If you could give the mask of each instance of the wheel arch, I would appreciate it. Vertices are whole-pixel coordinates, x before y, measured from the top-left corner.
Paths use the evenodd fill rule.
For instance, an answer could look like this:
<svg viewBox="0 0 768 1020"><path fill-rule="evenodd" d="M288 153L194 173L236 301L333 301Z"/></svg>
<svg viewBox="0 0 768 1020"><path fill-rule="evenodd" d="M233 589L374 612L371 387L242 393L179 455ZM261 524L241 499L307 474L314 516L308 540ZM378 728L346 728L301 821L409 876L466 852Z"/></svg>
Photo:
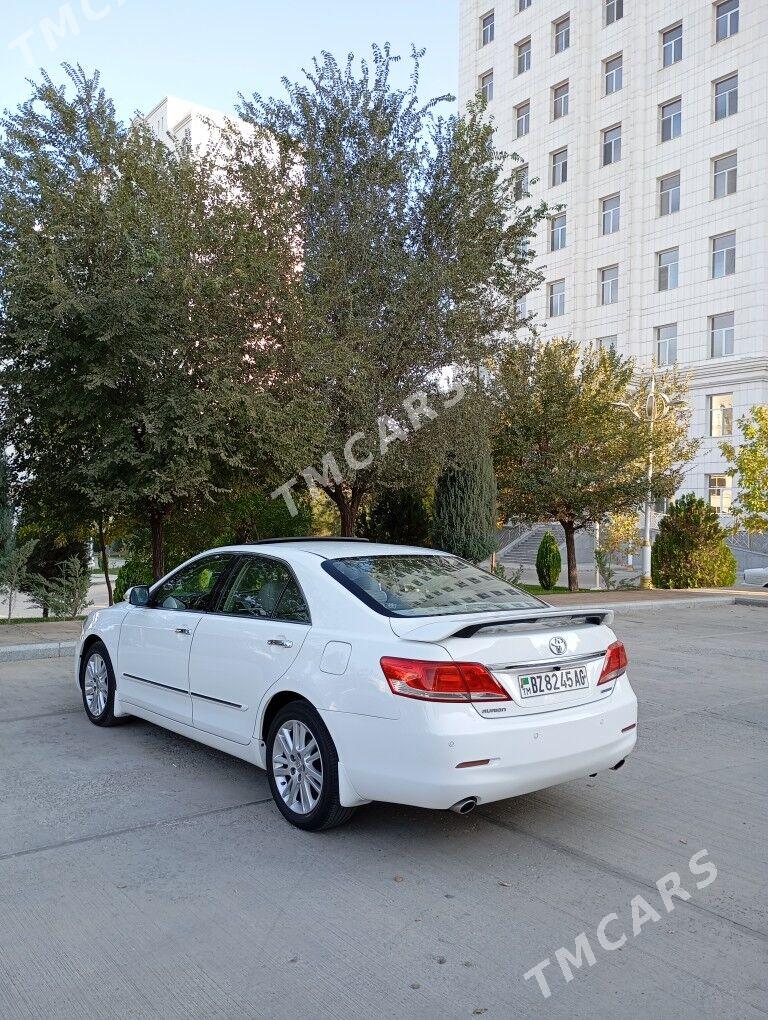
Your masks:
<svg viewBox="0 0 768 1020"><path fill-rule="evenodd" d="M275 693L266 704L262 717L258 732L259 739L266 744L270 726L277 713L286 705L295 701L300 701L305 703L316 709L310 700L303 695L297 692L289 690L283 690Z"/></svg>
<svg viewBox="0 0 768 1020"><path fill-rule="evenodd" d="M89 650L94 644L99 643L104 647L110 660L111 665L111 657L104 641L98 634L90 634L85 640L80 651L80 656L78 664L78 680L82 689L83 684L83 672L82 667L85 657Z"/></svg>

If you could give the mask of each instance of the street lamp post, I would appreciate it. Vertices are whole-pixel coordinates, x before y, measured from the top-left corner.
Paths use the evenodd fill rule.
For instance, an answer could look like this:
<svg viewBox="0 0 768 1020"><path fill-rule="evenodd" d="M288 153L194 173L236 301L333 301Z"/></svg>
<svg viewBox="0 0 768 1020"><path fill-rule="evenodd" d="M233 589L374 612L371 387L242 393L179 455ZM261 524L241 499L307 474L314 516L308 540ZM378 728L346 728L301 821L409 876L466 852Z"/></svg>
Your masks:
<svg viewBox="0 0 768 1020"><path fill-rule="evenodd" d="M686 403L680 398L671 398L657 388L655 370L651 369L649 392L644 405L642 414L624 402L617 402L613 405L630 413L638 423L646 422L650 439L647 467L647 478L642 549L642 562L641 589L653 589L651 569L651 540L652 487L654 458L652 441L655 423L667 417L673 409Z"/></svg>

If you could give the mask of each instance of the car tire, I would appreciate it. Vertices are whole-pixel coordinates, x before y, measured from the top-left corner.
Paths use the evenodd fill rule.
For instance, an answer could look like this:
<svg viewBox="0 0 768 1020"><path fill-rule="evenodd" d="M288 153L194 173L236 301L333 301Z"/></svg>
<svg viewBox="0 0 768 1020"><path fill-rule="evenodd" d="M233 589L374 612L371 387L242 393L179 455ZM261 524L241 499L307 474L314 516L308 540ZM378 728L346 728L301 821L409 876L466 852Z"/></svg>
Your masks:
<svg viewBox="0 0 768 1020"><path fill-rule="evenodd" d="M117 725L124 720L114 716L114 702L116 686L114 672L106 646L100 641L95 641L87 649L81 659L79 678L84 707L89 721L95 725L104 727Z"/></svg>
<svg viewBox="0 0 768 1020"><path fill-rule="evenodd" d="M330 734L319 714L308 702L296 700L279 709L269 728L266 751L267 772L271 793L280 812L293 826L308 831L320 831L344 824L351 818L355 809L342 806L339 799L338 768L338 755Z"/></svg>

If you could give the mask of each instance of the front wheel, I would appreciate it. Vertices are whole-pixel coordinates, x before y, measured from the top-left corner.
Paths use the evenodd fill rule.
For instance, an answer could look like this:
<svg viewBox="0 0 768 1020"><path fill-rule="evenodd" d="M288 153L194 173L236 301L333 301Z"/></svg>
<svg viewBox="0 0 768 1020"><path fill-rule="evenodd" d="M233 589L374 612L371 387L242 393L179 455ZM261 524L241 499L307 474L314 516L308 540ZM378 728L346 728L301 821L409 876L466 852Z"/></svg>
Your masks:
<svg viewBox="0 0 768 1020"><path fill-rule="evenodd" d="M304 830L317 831L341 825L353 815L355 809L342 806L339 799L338 780L338 757L335 746L328 730L316 710L306 702L294 701L283 707L277 714L270 727L267 742L267 774L272 795L279 810L290 823Z"/></svg>
<svg viewBox="0 0 768 1020"><path fill-rule="evenodd" d="M82 657L80 669L80 683L85 710L89 719L95 726L114 726L120 721L114 715L115 679L111 661L105 645L100 641L95 641Z"/></svg>

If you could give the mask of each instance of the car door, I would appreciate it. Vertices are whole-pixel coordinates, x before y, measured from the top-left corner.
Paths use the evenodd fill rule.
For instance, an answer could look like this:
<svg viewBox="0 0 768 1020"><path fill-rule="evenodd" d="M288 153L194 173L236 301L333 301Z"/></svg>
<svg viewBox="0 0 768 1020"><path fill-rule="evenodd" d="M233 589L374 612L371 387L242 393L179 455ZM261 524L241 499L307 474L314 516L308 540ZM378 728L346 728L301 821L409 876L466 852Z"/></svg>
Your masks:
<svg viewBox="0 0 768 1020"><path fill-rule="evenodd" d="M296 577L286 563L275 557L250 554L242 556L225 589L220 593L216 610L206 614L195 630L190 657L190 688L194 727L243 744L249 743L254 731L257 710L264 694L288 669L298 654L311 626L309 609Z"/></svg>
<svg viewBox="0 0 768 1020"><path fill-rule="evenodd" d="M192 724L192 705L189 693L189 655L193 636L220 585L238 558L232 552L204 556L184 565L151 590L149 603L143 607L131 606L122 624L118 655L120 697L122 701L147 709L170 720Z"/></svg>

